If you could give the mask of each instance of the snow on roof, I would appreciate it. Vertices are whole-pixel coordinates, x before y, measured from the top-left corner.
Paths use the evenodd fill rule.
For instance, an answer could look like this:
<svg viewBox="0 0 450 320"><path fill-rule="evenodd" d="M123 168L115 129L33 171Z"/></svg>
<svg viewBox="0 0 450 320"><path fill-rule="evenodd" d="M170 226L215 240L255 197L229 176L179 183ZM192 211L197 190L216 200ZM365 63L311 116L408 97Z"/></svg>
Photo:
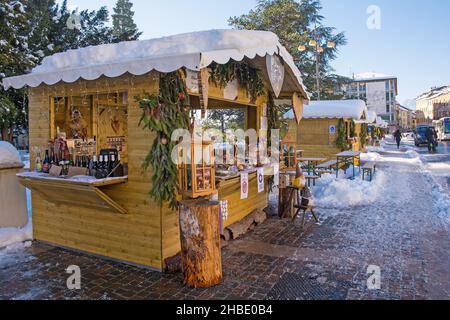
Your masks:
<svg viewBox="0 0 450 320"><path fill-rule="evenodd" d="M377 116L376 112L372 111L368 111L367 113L367 117L366 121L368 124L372 124L376 122Z"/></svg>
<svg viewBox="0 0 450 320"><path fill-rule="evenodd" d="M362 72L364 73L355 74L354 76L354 80L361 81L381 80L390 79L395 79L398 77L391 75L386 74L371 72Z"/></svg>
<svg viewBox="0 0 450 320"><path fill-rule="evenodd" d="M20 158L20 156L16 148L8 142L2 141L0 141L0 169L11 168L23 167L23 163Z"/></svg>
<svg viewBox="0 0 450 320"><path fill-rule="evenodd" d="M312 101L304 107L303 114L303 119L332 118L350 118L356 121L366 119L367 113L367 106L363 100L329 100L325 101ZM285 114L285 119L294 119L294 115L292 110L291 110Z"/></svg>
<svg viewBox="0 0 450 320"><path fill-rule="evenodd" d="M280 43L277 35L271 32L263 31L237 30L210 30L176 35L155 39L123 42L114 44L107 44L71 50L44 58L42 64L33 69L30 74L3 79L3 84L5 88L13 87L17 89L26 86L37 87L43 82L51 86L60 81L71 83L81 78L88 80L94 80L104 75L111 78L120 76L127 72L136 75L142 75L154 70L165 73L174 71L184 67L197 71L208 66L212 63L225 64L231 59L239 62L245 58L253 59L257 56L263 57L267 55L279 55L291 70L296 79L297 85L307 95L307 90L303 84L300 72L296 66L292 57Z"/></svg>
<svg viewBox="0 0 450 320"><path fill-rule="evenodd" d="M443 86L439 87L436 87L427 92L422 94L415 99L417 100L428 99L432 99L440 96L446 94L450 93L450 86Z"/></svg>
<svg viewBox="0 0 450 320"><path fill-rule="evenodd" d="M383 128L387 128L389 124L388 123L388 122L384 120L379 116L377 116L376 121L376 126L379 127Z"/></svg>

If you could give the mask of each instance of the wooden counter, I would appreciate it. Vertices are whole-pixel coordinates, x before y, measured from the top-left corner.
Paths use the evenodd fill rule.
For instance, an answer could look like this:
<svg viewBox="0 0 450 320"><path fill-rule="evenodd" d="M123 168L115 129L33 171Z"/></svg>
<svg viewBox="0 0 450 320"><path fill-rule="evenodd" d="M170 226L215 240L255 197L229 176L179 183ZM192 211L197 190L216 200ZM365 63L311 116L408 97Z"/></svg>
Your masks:
<svg viewBox="0 0 450 320"><path fill-rule="evenodd" d="M217 189L219 193L219 200L228 200L228 219L224 223L224 227L227 227L243 219L257 209L265 209L268 205L268 193L269 195L268 180L269 176L265 176L265 187L264 192L258 193L257 177L256 170L249 170L249 191L247 199L241 199L241 190L240 175L233 178L218 181L217 185ZM268 166L266 170L271 169Z"/></svg>
<svg viewBox="0 0 450 320"><path fill-rule="evenodd" d="M90 179L89 177L75 178L64 178L54 177L47 174L31 172L17 174L20 183L38 194L46 201L59 205L79 206L111 211L115 213L126 214L126 210L101 190L102 187L125 183L127 182L128 178L124 177L100 179Z"/></svg>

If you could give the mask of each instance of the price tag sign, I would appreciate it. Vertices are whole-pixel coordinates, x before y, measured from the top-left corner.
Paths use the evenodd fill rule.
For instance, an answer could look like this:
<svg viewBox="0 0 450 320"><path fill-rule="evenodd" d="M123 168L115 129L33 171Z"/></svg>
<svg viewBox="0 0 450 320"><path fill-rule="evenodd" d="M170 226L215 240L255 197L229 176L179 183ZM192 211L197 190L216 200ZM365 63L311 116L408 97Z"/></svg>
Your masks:
<svg viewBox="0 0 450 320"><path fill-rule="evenodd" d="M248 173L241 173L241 200L246 199L248 198L249 186L248 177Z"/></svg>
<svg viewBox="0 0 450 320"><path fill-rule="evenodd" d="M258 168L257 171L258 193L264 192L264 168Z"/></svg>

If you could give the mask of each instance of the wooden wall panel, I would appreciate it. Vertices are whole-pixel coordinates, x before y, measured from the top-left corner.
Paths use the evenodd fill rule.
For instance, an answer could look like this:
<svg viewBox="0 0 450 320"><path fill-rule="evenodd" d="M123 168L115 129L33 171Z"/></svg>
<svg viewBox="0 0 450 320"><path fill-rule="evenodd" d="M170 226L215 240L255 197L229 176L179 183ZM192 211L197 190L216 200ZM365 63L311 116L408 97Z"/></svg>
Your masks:
<svg viewBox="0 0 450 320"><path fill-rule="evenodd" d="M44 116L49 112L50 101L49 96L64 96L102 93L107 92L126 91L128 95L128 140L129 180L127 184L104 187L103 191L128 211L127 216L98 210L79 207L58 206L42 200L37 194L33 194L33 223L34 235L36 239L100 255L144 265L162 270L161 236L161 210L151 199L148 194L151 187L151 174L150 170L143 172L141 165L150 148L154 138L154 134L137 126L142 112L133 98L145 92L153 93L158 91L158 78L155 73L139 77L126 75L116 79L108 79L103 77L97 81L78 81L73 84L60 84L50 87L44 85L34 89L30 89L30 146L45 146L49 138L50 125L49 119ZM34 163L34 154L30 160Z"/></svg>

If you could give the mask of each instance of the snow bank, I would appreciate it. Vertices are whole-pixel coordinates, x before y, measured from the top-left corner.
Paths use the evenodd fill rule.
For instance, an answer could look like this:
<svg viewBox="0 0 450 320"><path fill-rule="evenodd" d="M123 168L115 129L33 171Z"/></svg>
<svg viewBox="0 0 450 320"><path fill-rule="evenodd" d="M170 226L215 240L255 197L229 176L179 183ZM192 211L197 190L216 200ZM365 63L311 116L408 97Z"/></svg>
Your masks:
<svg viewBox="0 0 450 320"><path fill-rule="evenodd" d="M357 178L353 180L343 179L338 179L333 175L324 175L313 189L315 203L318 207L337 208L346 208L356 206L368 205L374 203L380 195L384 187L386 180L385 173L378 171L372 182L364 181L360 178Z"/></svg>
<svg viewBox="0 0 450 320"><path fill-rule="evenodd" d="M367 153L362 153L360 157L361 157L361 161L366 162L377 162L381 160L381 157L379 153L375 152L369 152Z"/></svg>
<svg viewBox="0 0 450 320"><path fill-rule="evenodd" d="M12 251L16 251L21 250L26 248L31 247L32 243L31 241L26 241L24 242L23 242L12 244L2 249L0 247L0 257L5 254L7 254Z"/></svg>
<svg viewBox="0 0 450 320"><path fill-rule="evenodd" d="M0 169L5 168L12 168L23 167L23 164L20 158L20 155L16 148L8 142L4 141L0 141Z"/></svg>
<svg viewBox="0 0 450 320"><path fill-rule="evenodd" d="M13 245L13 244L22 243L29 240L32 240L33 236L32 231L32 223L30 219L28 223L24 228L0 228L0 249L6 247Z"/></svg>

